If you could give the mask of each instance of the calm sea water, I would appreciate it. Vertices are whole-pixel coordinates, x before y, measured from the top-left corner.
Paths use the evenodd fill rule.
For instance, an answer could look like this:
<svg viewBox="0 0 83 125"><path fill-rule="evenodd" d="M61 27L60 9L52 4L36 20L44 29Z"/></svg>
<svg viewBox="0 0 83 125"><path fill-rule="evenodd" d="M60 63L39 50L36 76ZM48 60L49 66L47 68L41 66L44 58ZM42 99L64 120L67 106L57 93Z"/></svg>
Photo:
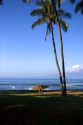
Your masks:
<svg viewBox="0 0 83 125"><path fill-rule="evenodd" d="M32 88L32 86L37 85L43 84L48 85L50 86L46 89L48 90L60 90L61 89L60 86L60 81L57 79L26 79L12 78L0 78L0 90L31 90ZM83 79L67 79L67 89L70 90L83 90Z"/></svg>

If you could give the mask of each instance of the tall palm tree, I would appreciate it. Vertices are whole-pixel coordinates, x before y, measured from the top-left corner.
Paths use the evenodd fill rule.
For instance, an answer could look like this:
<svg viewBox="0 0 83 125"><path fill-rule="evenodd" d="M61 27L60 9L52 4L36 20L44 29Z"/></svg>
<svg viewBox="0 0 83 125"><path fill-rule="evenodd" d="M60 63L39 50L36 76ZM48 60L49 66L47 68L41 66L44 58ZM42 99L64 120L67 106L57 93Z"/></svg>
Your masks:
<svg viewBox="0 0 83 125"><path fill-rule="evenodd" d="M58 61L56 47L54 39L54 35L53 28L54 24L56 24L57 23L56 16L54 9L54 8L51 3L50 1L47 0L43 1L37 2L37 5L40 6L38 9L34 9L31 13L32 16L39 16L39 19L32 24L32 28L33 28L43 23L47 23L47 29L46 35L47 37L49 31L52 35L52 40L54 51L55 59L57 67L59 74L59 76L61 84L62 91L62 95L65 96L64 88L63 84L63 80L62 75ZM62 17L65 17L69 14L65 12L62 10L58 10L57 13L60 18L59 19L60 24L64 31L67 31L67 27L68 28L66 23L62 20ZM62 13L64 12L64 14Z"/></svg>
<svg viewBox="0 0 83 125"><path fill-rule="evenodd" d="M63 79L63 84L64 94L66 97L66 81L65 68L64 55L63 49L64 51L63 47L63 43L62 36L61 27L59 19L58 12L56 8L56 2L53 0L51 1L54 8L56 20L58 27L59 36L60 40L61 53L62 65L62 73L63 77L62 75ZM67 17L67 18L71 18L71 15L68 13L64 14L64 10L61 10L61 15L63 15ZM73 2L73 1L72 0L72 2Z"/></svg>

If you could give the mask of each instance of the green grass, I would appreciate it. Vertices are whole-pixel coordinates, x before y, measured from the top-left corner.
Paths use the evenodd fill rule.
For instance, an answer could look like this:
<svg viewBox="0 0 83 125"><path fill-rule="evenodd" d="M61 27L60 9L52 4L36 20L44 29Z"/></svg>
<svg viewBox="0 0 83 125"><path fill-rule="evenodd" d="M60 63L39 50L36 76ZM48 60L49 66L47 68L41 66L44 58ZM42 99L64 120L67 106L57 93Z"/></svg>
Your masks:
<svg viewBox="0 0 83 125"><path fill-rule="evenodd" d="M33 91L28 92L26 91L1 91L0 94L0 125L54 125L62 125L60 124L69 125L82 125L83 123L83 92L78 92L80 91L74 92L68 92L68 96L66 97L61 97L60 92L43 92L45 93L41 96L37 95L39 94Z"/></svg>

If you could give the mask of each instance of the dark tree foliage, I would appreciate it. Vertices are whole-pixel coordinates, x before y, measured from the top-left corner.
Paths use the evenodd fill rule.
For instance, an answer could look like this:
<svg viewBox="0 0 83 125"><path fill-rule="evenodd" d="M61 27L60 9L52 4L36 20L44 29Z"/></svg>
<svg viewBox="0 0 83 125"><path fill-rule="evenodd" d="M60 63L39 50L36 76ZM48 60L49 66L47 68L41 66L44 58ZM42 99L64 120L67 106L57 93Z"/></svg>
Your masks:
<svg viewBox="0 0 83 125"><path fill-rule="evenodd" d="M79 0L81 1L77 3L75 10L76 14L79 10L83 15L83 0Z"/></svg>
<svg viewBox="0 0 83 125"><path fill-rule="evenodd" d="M4 4L3 3L3 0L0 0L0 5Z"/></svg>
<svg viewBox="0 0 83 125"><path fill-rule="evenodd" d="M30 0L24 0L22 1L26 3L32 1Z"/></svg>
<svg viewBox="0 0 83 125"><path fill-rule="evenodd" d="M70 0L70 1L72 4L76 2L78 2L76 5L75 10L76 13L79 11L83 14L83 0L80 0L79 2L75 0ZM58 8L60 8L61 7L61 0L51 0L52 3L54 5L56 3L58 4ZM28 3L34 0L22 0L24 3ZM3 4L3 0L0 0L0 5L2 5ZM36 2L37 0L35 0ZM43 2L44 0L42 0ZM39 0L38 0L39 1ZM66 0L65 1L66 1Z"/></svg>
<svg viewBox="0 0 83 125"><path fill-rule="evenodd" d="M76 1L77 2L79 3L77 3L75 8L75 12L76 14L79 10L83 15L83 0L80 0L79 2L77 0L70 0L70 1L73 5ZM55 0L51 0L54 5L54 3L55 1L58 2L58 7L60 8L61 5L60 0Z"/></svg>

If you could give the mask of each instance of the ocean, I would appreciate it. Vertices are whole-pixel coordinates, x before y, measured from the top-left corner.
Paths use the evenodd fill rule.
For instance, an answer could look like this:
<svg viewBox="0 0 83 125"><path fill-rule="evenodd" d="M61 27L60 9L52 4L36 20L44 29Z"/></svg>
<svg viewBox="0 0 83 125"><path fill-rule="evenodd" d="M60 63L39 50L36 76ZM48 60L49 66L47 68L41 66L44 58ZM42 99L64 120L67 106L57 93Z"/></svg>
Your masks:
<svg viewBox="0 0 83 125"><path fill-rule="evenodd" d="M37 85L41 85L41 84L50 86L45 90L60 90L61 89L60 84L60 83L59 79L35 79L21 78L0 78L0 90L32 90L32 86ZM67 90L83 90L83 79L68 79L66 80L67 84L66 83L67 86Z"/></svg>

